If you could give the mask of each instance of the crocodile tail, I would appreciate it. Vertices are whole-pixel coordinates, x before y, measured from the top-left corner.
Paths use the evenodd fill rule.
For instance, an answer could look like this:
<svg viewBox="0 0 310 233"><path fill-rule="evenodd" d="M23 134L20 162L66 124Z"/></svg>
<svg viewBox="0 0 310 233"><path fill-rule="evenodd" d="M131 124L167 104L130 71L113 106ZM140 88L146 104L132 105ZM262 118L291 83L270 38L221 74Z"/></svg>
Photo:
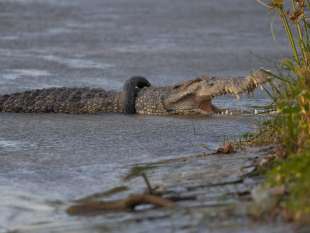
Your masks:
<svg viewBox="0 0 310 233"><path fill-rule="evenodd" d="M54 97L56 93L54 93L58 90L57 88L51 88L49 89L33 90L3 95L0 95L0 112L49 112L49 109L45 106L47 105L46 101L46 97L51 94L54 94ZM42 108L38 108L39 105ZM38 105L36 103L40 102ZM60 90L60 91L63 89L58 89Z"/></svg>
<svg viewBox="0 0 310 233"><path fill-rule="evenodd" d="M150 82L145 78L140 76L135 76L133 77L132 77L126 81L123 88L124 94L124 113L128 114L132 114L136 113L135 104L136 98L138 93L142 88L151 86Z"/></svg>
<svg viewBox="0 0 310 233"><path fill-rule="evenodd" d="M108 108L111 104L109 103L114 101L110 101L113 96L111 93L111 98L108 98L109 94L102 89L78 88L67 88L55 88L41 89L33 90L5 95L0 96L0 112L21 112L25 113L27 112L31 113L36 112L45 113L52 112L77 113L88 112L88 103L90 100L92 108L95 108L96 111L103 111L102 103ZM100 101L96 101L96 100L107 100L105 101Z"/></svg>

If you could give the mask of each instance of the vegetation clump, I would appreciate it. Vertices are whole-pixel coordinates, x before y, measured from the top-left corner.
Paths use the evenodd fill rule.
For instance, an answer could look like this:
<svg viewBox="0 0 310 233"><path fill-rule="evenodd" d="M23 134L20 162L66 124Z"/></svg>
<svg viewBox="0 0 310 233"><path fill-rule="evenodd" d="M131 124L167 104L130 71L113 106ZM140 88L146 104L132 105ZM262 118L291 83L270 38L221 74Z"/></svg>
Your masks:
<svg viewBox="0 0 310 233"><path fill-rule="evenodd" d="M293 154L288 157L287 160L281 162L268 172L268 176L266 185L270 187L279 187L284 184L287 191L287 194L282 197L279 207L283 210L284 216L287 220L297 220L303 222L310 223L310 167L310 155L309 150L303 153Z"/></svg>
<svg viewBox="0 0 310 233"><path fill-rule="evenodd" d="M309 36L310 25L309 16L310 4L309 0L273 0L268 4L259 0L258 1L280 17L282 24L288 38L290 48L292 52L292 57L284 59L281 63L281 71L277 74L271 73L278 84L272 84L272 91L267 91L273 101L271 108L277 112L276 116L265 123L259 133L264 140L268 137L271 142L279 145L277 152L277 158L272 169L267 172L267 177L266 188L270 188L280 186L284 186L286 191L281 200L278 207L282 209L285 216L292 220L300 220L310 222L310 115L310 43Z"/></svg>

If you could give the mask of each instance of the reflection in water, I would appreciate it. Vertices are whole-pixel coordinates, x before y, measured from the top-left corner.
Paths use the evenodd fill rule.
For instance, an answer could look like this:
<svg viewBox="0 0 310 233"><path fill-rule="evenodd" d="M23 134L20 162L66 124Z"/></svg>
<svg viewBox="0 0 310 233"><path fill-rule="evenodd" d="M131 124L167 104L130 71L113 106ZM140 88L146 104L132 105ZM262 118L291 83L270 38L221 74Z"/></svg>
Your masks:
<svg viewBox="0 0 310 233"><path fill-rule="evenodd" d="M29 76L32 77L48 76L51 75L48 71L43 70L27 69L13 69L11 70L5 70L1 75L2 78L8 80L13 80Z"/></svg>
<svg viewBox="0 0 310 233"><path fill-rule="evenodd" d="M28 193L11 187L1 186L0 194L1 198L0 207L0 211L1 215L0 220L0 232L5 232L11 229L15 229L21 227L26 224L27 225L37 224L51 222L53 221L53 217L62 205L61 202L56 201L48 202L44 196L39 196L32 193Z"/></svg>
<svg viewBox="0 0 310 233"><path fill-rule="evenodd" d="M49 61L53 61L58 63L66 65L71 68L81 69L85 68L90 69L105 69L111 67L113 67L113 65L101 63L93 62L95 61L86 60L75 58L65 58L59 57L52 55L48 55L46 56L42 56L42 58Z"/></svg>
<svg viewBox="0 0 310 233"><path fill-rule="evenodd" d="M0 138L0 151L3 152L11 152L27 150L32 149L37 145L34 144L29 142L14 140L7 140Z"/></svg>

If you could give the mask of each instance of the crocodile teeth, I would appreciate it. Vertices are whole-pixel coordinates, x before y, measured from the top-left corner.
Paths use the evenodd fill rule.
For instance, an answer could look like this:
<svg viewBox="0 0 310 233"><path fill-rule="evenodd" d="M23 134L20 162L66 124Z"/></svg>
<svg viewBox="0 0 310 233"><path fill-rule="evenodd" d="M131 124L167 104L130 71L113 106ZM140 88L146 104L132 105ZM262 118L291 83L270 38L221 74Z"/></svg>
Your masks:
<svg viewBox="0 0 310 233"><path fill-rule="evenodd" d="M257 115L258 114L258 110L256 109L254 109L254 114Z"/></svg>
<svg viewBox="0 0 310 233"><path fill-rule="evenodd" d="M240 97L237 93L235 96L237 100L240 100Z"/></svg>
<svg viewBox="0 0 310 233"><path fill-rule="evenodd" d="M259 85L260 89L263 90L264 90L262 85Z"/></svg>
<svg viewBox="0 0 310 233"><path fill-rule="evenodd" d="M228 115L229 113L229 111L227 109L225 112L225 115Z"/></svg>

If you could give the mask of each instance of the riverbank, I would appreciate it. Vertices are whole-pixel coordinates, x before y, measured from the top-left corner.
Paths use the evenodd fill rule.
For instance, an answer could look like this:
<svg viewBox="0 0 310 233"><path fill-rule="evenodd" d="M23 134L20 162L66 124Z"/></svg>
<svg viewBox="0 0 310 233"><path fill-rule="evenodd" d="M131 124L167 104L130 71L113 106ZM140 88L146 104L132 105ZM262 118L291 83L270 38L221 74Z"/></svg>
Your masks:
<svg viewBox="0 0 310 233"><path fill-rule="evenodd" d="M67 216L48 223L40 223L16 228L17 232L109 232L151 232L155 231L168 232L271 232L296 232L293 226L282 221L254 220L251 210L252 203L251 192L253 188L262 183L263 178L259 176L252 176L256 162L270 152L270 147L255 147L228 154L200 154L176 159L162 160L152 163L136 164L143 169L153 187L157 186L166 198L177 197L176 208L153 208L149 206L142 206L133 212L103 212L93 215ZM96 193L96 200L113 200L125 197L131 193L141 193L146 187L141 176L119 184L122 188L116 189L112 192ZM58 209L64 212L69 203L63 203Z"/></svg>
<svg viewBox="0 0 310 233"><path fill-rule="evenodd" d="M288 2L282 0L278 1L273 0L267 3L259 2L265 7L279 18L288 39L288 49L292 53L290 57L282 59L278 72L270 73L275 79L271 82L272 91L268 93L273 102L268 108L278 112L273 118L265 122L261 128L256 138L270 144L274 144L278 146L274 152L274 156L270 159L269 168L266 173L267 180L262 188L269 189L281 188L283 190L278 202L271 211L276 212L288 220L306 224L310 224L310 174L309 170L310 166L310 65L310 46L309 27L310 29L309 16L310 2L293 0Z"/></svg>

